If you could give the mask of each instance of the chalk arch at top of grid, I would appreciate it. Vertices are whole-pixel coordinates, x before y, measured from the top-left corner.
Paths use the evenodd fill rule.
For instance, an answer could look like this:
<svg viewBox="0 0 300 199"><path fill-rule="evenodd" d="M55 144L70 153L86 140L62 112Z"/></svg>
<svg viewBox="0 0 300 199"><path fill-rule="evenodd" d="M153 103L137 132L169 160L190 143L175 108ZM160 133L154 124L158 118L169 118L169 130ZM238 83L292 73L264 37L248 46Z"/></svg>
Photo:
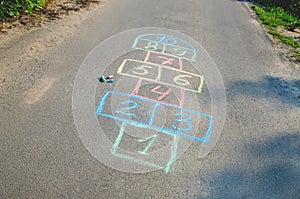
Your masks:
<svg viewBox="0 0 300 199"><path fill-rule="evenodd" d="M193 61L196 59L196 50L195 46L188 42L182 39L164 34L143 34L136 37L136 38L132 48L142 50L149 51L153 51L168 55L174 56L180 58L188 60Z"/></svg>

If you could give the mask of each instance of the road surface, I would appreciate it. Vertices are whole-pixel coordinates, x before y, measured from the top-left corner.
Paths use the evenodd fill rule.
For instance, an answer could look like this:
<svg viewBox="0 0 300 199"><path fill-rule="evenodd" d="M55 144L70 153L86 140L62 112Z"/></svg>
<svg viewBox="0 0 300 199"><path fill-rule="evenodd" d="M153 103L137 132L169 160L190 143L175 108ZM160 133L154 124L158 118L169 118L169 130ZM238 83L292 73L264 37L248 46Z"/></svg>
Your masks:
<svg viewBox="0 0 300 199"><path fill-rule="evenodd" d="M257 22L246 3L232 0L151 0L121 0L109 0L104 6L92 11L90 15L81 17L74 31L68 34L68 25L60 36L54 30L41 28L28 34L1 45L1 69L7 80L3 80L1 93L0 172L0 198L192 198L300 198L300 140L299 101L288 96L270 74L280 67L280 61L263 29ZM156 27L172 29L187 35L197 41L205 49L215 62L223 78L227 97L227 114L222 134L212 151L205 158L199 158L199 143L194 142L182 156L177 160L171 173L166 173L161 170L138 174L119 171L105 165L92 156L81 141L76 129L72 112L72 95L75 78L82 62L93 48L109 37L126 30L145 27ZM48 40L46 45L36 39L51 34L56 36L53 40ZM22 54L19 49L23 49L32 44L28 52ZM65 27L61 27L56 31L62 31Z"/></svg>

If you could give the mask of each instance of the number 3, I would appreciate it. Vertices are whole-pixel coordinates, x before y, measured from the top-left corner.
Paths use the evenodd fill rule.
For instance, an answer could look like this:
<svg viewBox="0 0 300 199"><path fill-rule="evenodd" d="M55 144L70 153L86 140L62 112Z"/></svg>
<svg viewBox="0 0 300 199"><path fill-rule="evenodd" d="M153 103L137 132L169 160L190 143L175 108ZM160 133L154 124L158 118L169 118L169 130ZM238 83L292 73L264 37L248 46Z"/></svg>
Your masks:
<svg viewBox="0 0 300 199"><path fill-rule="evenodd" d="M188 127L184 128L181 128L177 126L173 125L172 124L172 128L173 128L177 131L188 131L193 130L193 127L191 123L190 122L192 119L190 115L182 113L178 113L174 115L177 117L181 117L179 118L175 118L174 120L179 123L183 123ZM183 117L185 118L182 118Z"/></svg>

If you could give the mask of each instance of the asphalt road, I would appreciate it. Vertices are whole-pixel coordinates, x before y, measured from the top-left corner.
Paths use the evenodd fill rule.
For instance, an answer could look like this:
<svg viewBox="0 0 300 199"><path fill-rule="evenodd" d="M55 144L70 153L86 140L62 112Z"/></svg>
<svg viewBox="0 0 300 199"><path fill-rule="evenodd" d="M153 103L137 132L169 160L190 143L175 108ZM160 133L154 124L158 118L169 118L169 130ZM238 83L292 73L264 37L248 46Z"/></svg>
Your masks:
<svg viewBox="0 0 300 199"><path fill-rule="evenodd" d="M11 63L23 62L21 66L31 73L20 72L16 74L5 73L4 76L16 76L14 83L6 83L1 93L0 172L0 190L1 198L193 198L299 198L300 192L300 117L299 102L284 92L271 75L282 64L274 51L272 44L254 18L246 3L230 0L163 0L139 0L110 0L103 6L94 11L77 25L77 29L67 38L52 48L45 48L43 56L22 62L14 52L32 42L37 35L51 34L56 31L40 29L16 40L8 47L1 47L1 59L9 59ZM76 130L72 112L72 95L75 78L82 62L93 48L109 37L126 30L145 27L156 27L172 29L187 35L199 43L213 59L222 75L226 90L227 100L227 114L223 131L216 145L205 158L199 158L199 143L194 142L176 162L171 173L166 173L161 170L138 174L119 171L105 165L92 156L81 141ZM106 126L99 121L108 131L117 127L117 125ZM30 75L34 76L34 83L29 82ZM1 68L10 66L3 61ZM31 68L42 68L37 71Z"/></svg>

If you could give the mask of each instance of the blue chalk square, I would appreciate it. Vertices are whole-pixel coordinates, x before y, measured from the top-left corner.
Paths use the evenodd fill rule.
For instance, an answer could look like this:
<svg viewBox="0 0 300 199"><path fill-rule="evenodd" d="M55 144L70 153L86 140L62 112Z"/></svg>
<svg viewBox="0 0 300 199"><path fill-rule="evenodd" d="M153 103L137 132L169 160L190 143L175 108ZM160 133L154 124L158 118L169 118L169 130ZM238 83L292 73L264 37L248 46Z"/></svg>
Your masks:
<svg viewBox="0 0 300 199"><path fill-rule="evenodd" d="M152 114L151 110L153 106L153 103L149 103L144 101L138 100L140 99L130 95L115 95L114 92L107 92L101 100L96 112L97 115L99 115L122 121L129 121L133 123L140 124L145 124L149 121Z"/></svg>
<svg viewBox="0 0 300 199"><path fill-rule="evenodd" d="M177 135L200 142L208 143L211 137L213 120L212 116L204 114L203 113L187 109L176 106L164 104L154 101L126 93L108 91L102 98L96 111L97 115L106 117L130 124L134 126L156 130L165 133L173 135ZM138 107L142 107L142 109L138 109ZM141 106L138 104L145 104Z"/></svg>

